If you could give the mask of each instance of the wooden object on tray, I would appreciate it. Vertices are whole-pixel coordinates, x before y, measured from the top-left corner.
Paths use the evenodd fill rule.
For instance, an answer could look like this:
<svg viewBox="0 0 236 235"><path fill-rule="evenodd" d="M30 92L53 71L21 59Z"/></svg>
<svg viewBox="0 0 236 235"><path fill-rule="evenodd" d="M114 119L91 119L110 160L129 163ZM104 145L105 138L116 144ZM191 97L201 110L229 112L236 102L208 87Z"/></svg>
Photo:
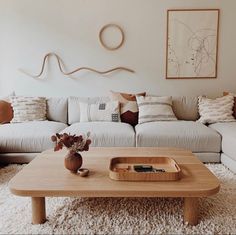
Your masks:
<svg viewBox="0 0 236 235"><path fill-rule="evenodd" d="M210 170L205 167L203 163L198 160L190 151L174 148L160 148L138 147L122 148L118 147L100 148L92 148L87 152L83 152L84 167L89 169L90 173L88 177L79 177L75 174L71 174L64 166L63 161L66 154L66 149L56 153L52 150L45 151L40 154L11 179L9 186L12 193L19 196L25 196L32 197L32 223L37 224L42 223L46 220L45 197L177 197L184 198L184 221L192 225L196 225L198 220L198 198L210 196L215 194L219 191L220 185L218 180ZM146 182L114 181L109 178L109 168L110 160L115 157L127 157L125 156L136 157L144 157L169 156L175 160L181 169L181 179L176 181L162 182Z"/></svg>
<svg viewBox="0 0 236 235"><path fill-rule="evenodd" d="M180 179L180 169L176 162L172 159L168 157L118 157L116 158L112 158L110 163L109 172L109 177L114 180L129 181L174 181ZM135 165L151 165L155 169L160 169L165 171L163 172L137 172L133 169Z"/></svg>

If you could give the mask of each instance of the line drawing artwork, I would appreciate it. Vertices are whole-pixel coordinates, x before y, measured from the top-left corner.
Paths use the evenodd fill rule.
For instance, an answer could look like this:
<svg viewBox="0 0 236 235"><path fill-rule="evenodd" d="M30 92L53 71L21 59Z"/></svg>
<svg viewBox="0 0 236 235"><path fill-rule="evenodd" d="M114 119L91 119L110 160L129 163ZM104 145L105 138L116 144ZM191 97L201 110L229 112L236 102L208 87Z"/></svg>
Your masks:
<svg viewBox="0 0 236 235"><path fill-rule="evenodd" d="M187 11L188 10L180 11L170 10L168 13L167 56L167 78L215 78L216 76L217 59L218 27L218 10L200 11L201 10L193 11L195 10Z"/></svg>

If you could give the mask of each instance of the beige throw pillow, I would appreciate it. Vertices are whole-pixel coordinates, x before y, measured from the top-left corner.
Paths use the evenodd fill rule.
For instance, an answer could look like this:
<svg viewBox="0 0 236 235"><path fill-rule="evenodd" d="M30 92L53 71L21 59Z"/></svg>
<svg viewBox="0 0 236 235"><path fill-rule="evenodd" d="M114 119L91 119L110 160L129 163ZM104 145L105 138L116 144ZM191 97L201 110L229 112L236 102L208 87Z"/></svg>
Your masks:
<svg viewBox="0 0 236 235"><path fill-rule="evenodd" d="M12 120L11 119L11 123L15 123L33 121L41 121L46 120L46 98L42 97L32 97L16 96L12 96L11 99L11 104L13 108L14 116Z"/></svg>
<svg viewBox="0 0 236 235"><path fill-rule="evenodd" d="M147 122L162 121L170 121L177 120L172 109L172 97L161 97L145 96L147 97L141 96L136 96L137 101L139 110L139 124Z"/></svg>
<svg viewBox="0 0 236 235"><path fill-rule="evenodd" d="M91 104L92 103L86 103L80 102L80 122L85 122L100 121L119 122L120 120L119 102L117 101L111 101L111 102Z"/></svg>
<svg viewBox="0 0 236 235"><path fill-rule="evenodd" d="M230 122L235 121L235 120L232 114L233 114L234 97L232 95L228 95L219 98L213 99L201 96L198 98L198 102L200 118L198 121L205 124L209 124L219 122Z"/></svg>

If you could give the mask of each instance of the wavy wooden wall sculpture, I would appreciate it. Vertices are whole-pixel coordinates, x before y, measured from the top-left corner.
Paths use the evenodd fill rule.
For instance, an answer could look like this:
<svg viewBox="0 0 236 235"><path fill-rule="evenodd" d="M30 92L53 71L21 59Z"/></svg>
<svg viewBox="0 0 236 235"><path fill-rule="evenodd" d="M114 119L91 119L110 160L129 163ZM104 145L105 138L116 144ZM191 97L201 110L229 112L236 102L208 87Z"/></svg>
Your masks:
<svg viewBox="0 0 236 235"><path fill-rule="evenodd" d="M62 67L63 63L62 59L55 53L51 52L49 53L48 53L44 56L43 61L40 72L36 75L33 75L21 69L20 70L20 71L29 76L35 78L41 78L39 77L43 74L45 67L46 61L52 56L56 57L58 66L62 74L66 75L67 76L71 75L75 73L83 70L87 70L95 73L102 74L107 74L118 70L122 70L133 73L135 72L134 70L124 67L117 67L104 71L99 71L95 69L88 67L81 67L77 68L74 70L70 72L65 72Z"/></svg>

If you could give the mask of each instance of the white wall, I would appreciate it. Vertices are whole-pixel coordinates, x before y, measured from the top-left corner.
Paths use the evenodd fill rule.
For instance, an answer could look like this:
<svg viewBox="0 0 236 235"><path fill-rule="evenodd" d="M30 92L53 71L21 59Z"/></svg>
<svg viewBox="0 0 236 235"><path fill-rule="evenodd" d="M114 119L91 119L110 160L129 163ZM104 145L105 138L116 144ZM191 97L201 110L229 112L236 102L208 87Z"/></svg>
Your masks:
<svg viewBox="0 0 236 235"><path fill-rule="evenodd" d="M236 92L236 29L235 25L236 21L236 0L230 0L105 0L0 0L0 95L10 93L13 89L17 94L30 95L63 96L75 95L86 96L106 95L110 89L129 92L147 91L148 93L164 95L193 95L206 94L210 96L221 95L223 90L228 90ZM165 51L166 29L166 10L172 8L221 8L220 27L218 73L218 79L165 80ZM105 70L115 66L126 66L136 70L135 74L120 72L106 76L101 76L88 72L77 73L71 79L60 74L54 59L49 64L42 80L35 80L19 72L18 68L23 68L32 73L38 73L42 58L49 51L57 52L63 59L69 71L79 66L90 66L101 70ZM98 32L103 25L111 22L119 24L125 31L126 40L123 47L114 52L105 50L100 44L98 38Z"/></svg>

